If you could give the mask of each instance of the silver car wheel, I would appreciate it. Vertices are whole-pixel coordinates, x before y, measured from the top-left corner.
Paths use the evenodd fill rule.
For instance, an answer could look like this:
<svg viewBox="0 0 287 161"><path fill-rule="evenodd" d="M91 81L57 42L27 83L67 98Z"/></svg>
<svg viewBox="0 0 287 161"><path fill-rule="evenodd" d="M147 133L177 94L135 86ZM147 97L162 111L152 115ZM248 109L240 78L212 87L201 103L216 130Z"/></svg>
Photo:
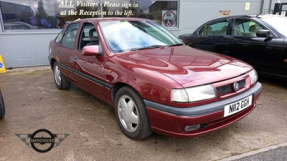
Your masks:
<svg viewBox="0 0 287 161"><path fill-rule="evenodd" d="M61 73L59 68L58 65L54 65L56 66L53 68L55 68L54 71L54 76L56 84L59 86L61 85Z"/></svg>
<svg viewBox="0 0 287 161"><path fill-rule="evenodd" d="M139 123L139 114L138 109L136 105L132 99L128 96L126 95L122 95L124 96L121 96L118 102L117 109L118 107L118 113L119 119L123 127L129 132L134 132L137 130Z"/></svg>

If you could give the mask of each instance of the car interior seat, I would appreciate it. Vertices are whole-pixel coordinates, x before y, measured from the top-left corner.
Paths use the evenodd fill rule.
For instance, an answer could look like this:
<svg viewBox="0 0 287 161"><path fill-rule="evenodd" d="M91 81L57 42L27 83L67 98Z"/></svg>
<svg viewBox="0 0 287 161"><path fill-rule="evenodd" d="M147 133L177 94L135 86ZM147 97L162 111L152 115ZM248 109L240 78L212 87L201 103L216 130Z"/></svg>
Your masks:
<svg viewBox="0 0 287 161"><path fill-rule="evenodd" d="M207 33L207 35L214 35L212 28L213 27L208 26Z"/></svg>
<svg viewBox="0 0 287 161"><path fill-rule="evenodd" d="M249 31L251 35L249 36L256 36L257 29L255 25L253 25L249 27Z"/></svg>
<svg viewBox="0 0 287 161"><path fill-rule="evenodd" d="M98 36L94 36L97 35L96 29L90 29L89 34L90 43L85 44L88 46L91 45L99 45L99 40Z"/></svg>
<svg viewBox="0 0 287 161"><path fill-rule="evenodd" d="M235 35L242 35L241 30L240 32L240 28L238 24L234 24L233 28L234 34Z"/></svg>
<svg viewBox="0 0 287 161"><path fill-rule="evenodd" d="M226 35L228 28L228 26L223 26L221 29L221 33L222 35Z"/></svg>

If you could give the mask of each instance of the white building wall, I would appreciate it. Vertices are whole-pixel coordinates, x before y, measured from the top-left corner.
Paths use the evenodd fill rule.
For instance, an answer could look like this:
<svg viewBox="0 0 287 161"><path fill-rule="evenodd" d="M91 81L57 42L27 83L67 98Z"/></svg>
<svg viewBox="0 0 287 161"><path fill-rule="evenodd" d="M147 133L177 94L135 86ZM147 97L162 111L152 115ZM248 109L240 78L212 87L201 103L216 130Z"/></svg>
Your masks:
<svg viewBox="0 0 287 161"><path fill-rule="evenodd" d="M0 33L0 55L2 55L6 68L20 67L35 66L48 65L49 63L48 58L48 54L49 50L48 47L50 40L54 39L57 35L57 34L60 30L59 31L51 33L4 33Z"/></svg>

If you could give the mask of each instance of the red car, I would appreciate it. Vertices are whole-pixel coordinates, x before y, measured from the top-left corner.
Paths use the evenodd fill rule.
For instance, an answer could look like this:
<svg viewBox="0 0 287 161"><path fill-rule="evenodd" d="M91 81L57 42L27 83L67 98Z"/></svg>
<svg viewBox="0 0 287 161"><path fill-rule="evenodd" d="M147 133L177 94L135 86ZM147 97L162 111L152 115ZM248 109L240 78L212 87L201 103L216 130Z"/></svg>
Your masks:
<svg viewBox="0 0 287 161"><path fill-rule="evenodd" d="M257 74L253 67L239 60L226 56L196 49L186 46L175 36L158 24L150 20L133 18L111 18L107 19L86 19L74 21L65 27L55 40L50 41L50 52L49 59L54 75L56 85L60 90L68 89L71 83L90 93L115 108L115 113L119 126L126 135L133 139L142 139L149 136L153 131L165 135L177 137L191 137L214 131L227 126L239 120L247 115L255 108L257 100L261 92L261 85L257 80Z"/></svg>

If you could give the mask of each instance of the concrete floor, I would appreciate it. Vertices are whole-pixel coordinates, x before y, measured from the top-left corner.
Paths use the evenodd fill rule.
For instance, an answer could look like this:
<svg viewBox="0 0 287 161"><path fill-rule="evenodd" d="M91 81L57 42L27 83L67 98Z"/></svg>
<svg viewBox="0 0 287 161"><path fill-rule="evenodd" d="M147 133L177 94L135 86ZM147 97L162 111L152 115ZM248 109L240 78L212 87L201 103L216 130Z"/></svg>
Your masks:
<svg viewBox="0 0 287 161"><path fill-rule="evenodd" d="M222 130L195 138L187 139L172 138L156 134L155 133L145 140L139 141L134 141L126 137L120 130L118 126L114 115L113 108L78 88L74 86L66 91L61 91L57 89L54 83L52 73L49 69L42 71L22 71L9 73L0 75L0 88L4 96L6 108L6 115L4 119L0 121L0 160L65 160L69 161L76 160L186 160L215 160L280 143L287 142L287 98L287 88L286 81L281 81L264 78L260 80L263 85L263 91L257 107L253 112L242 120ZM26 134L30 134L41 128L45 128L56 134L71 134L60 145L49 152L42 154L38 153L23 143L15 134L17 133Z"/></svg>
<svg viewBox="0 0 287 161"><path fill-rule="evenodd" d="M287 146L286 146L284 147L283 147L276 149L265 152L250 156L246 157L236 160L234 161L286 161L287 159Z"/></svg>

